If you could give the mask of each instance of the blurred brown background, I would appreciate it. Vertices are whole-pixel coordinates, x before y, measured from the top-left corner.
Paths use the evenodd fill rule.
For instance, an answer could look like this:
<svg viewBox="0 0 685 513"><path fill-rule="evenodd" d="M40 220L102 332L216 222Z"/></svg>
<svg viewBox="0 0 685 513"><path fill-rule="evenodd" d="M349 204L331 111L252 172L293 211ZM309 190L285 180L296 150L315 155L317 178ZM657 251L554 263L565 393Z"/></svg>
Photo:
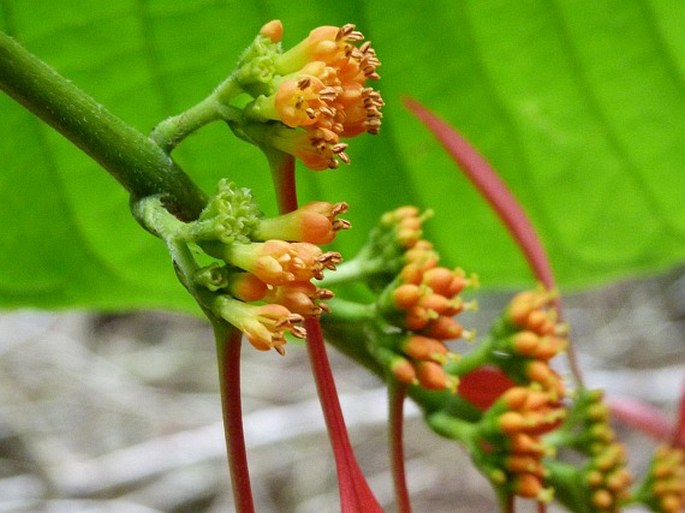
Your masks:
<svg viewBox="0 0 685 513"><path fill-rule="evenodd" d="M49 512L103 512L120 513L197 512L233 512L226 466L212 333L205 321L185 316L156 312L109 315L79 312L18 311L0 314L0 513ZM629 281L565 298L566 311L589 388L603 387L611 395L629 395L651 402L673 417L685 375L685 268L654 278ZM290 342L287 356L257 352L244 345L243 384L245 423L254 492L259 513L322 513L339 511L334 468L304 348ZM457 445L439 438L425 427L416 409L408 404L406 431L407 472L416 513L479 512L496 511L492 493ZM381 503L392 513L392 490L385 449L385 391L379 380L329 349L351 436L362 466ZM483 332L511 295L478 293L480 311L463 322ZM630 447L631 469L643 471L654 443L644 437L621 429L622 437ZM520 512L533 511L530 504L521 504Z"/></svg>

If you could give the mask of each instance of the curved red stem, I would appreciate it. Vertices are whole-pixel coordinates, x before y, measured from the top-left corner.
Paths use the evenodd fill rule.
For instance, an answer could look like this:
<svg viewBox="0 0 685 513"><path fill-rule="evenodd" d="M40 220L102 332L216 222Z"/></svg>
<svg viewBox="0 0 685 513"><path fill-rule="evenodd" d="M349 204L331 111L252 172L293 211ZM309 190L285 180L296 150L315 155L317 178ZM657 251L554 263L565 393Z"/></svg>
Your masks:
<svg viewBox="0 0 685 513"><path fill-rule="evenodd" d="M673 430L671 444L675 447L685 448L685 382L683 384L677 415L675 426Z"/></svg>
<svg viewBox="0 0 685 513"><path fill-rule="evenodd" d="M514 196L489 163L467 140L452 127L415 100L404 98L404 105L419 118L438 140L493 209L510 233L523 253L534 275L549 290L554 290L556 286L552 270L544 248L530 220ZM578 384L582 384L582 375L573 349L570 345L568 351L569 366ZM561 316L561 305L558 297L555 305Z"/></svg>

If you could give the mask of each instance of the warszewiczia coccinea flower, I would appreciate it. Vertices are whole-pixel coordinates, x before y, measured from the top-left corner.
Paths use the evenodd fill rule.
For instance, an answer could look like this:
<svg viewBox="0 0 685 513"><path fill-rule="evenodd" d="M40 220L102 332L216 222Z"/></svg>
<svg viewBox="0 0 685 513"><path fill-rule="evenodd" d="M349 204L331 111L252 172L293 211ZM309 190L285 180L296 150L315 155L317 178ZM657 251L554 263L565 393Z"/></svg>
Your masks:
<svg viewBox="0 0 685 513"><path fill-rule="evenodd" d="M565 410L557 398L534 384L529 386L514 386L505 391L485 413L479 424L479 432L488 449L483 452L481 464L492 482L498 486L507 488L511 494L546 502L550 500L552 491L545 487L545 471L542 459L550 453L551 448L543 442L540 436L558 427L565 415Z"/></svg>
<svg viewBox="0 0 685 513"><path fill-rule="evenodd" d="M365 37L349 23L341 27L323 26L313 30L304 40L285 52L280 51L280 43L267 59L259 54L259 59L268 61L272 66L270 83L262 86L243 110L246 121L239 129L251 140L264 147L272 147L299 158L309 169L318 170L338 167L339 162L349 163L350 159L345 152L347 145L339 140L364 133L377 134L380 128L384 102L379 92L366 85L366 81L380 78L376 70L380 63L370 43L365 42L357 46ZM260 35L274 43L279 43L284 27L275 19L263 27ZM272 122L279 122L280 126L259 127Z"/></svg>
<svg viewBox="0 0 685 513"><path fill-rule="evenodd" d="M269 285L283 285L290 282L303 281L322 278L324 269L335 270L335 265L341 261L340 253L334 252L324 252L316 245L304 242L290 242L275 239L264 242L256 242L245 244L236 243L224 248L223 258L228 262L255 275Z"/></svg>
<svg viewBox="0 0 685 513"><path fill-rule="evenodd" d="M466 309L474 308L475 304L463 301L459 294L468 286L476 284L476 280L467 278L461 269L451 269L439 266L439 256L429 241L422 239L422 224L426 216L415 207L405 206L384 214L369 243L370 252L375 256L377 247L382 253L384 260L380 265L386 267L380 271L383 276L394 276L380 293L376 305L383 319L395 328L401 330L397 337L388 337L387 348L394 354L390 356L383 352L377 353L394 378L401 383L418 385L431 390L445 390L456 391L459 379L445 371L444 365L460 356L447 348L445 341L461 338L472 339L474 333L463 328L454 317Z"/></svg>
<svg viewBox="0 0 685 513"><path fill-rule="evenodd" d="M652 459L646 478L635 494L637 500L650 506L651 510L666 513L677 513L682 512L685 505L685 449L665 445L661 445L657 449Z"/></svg>
<svg viewBox="0 0 685 513"><path fill-rule="evenodd" d="M348 206L345 202L333 203L320 201L307 204L289 213L270 218L263 218L259 220L256 227L253 231L253 238L257 240L266 240L278 237L285 240L305 242L316 244L327 244L333 241L338 231L349 229L351 225L348 221L337 217L348 210Z"/></svg>
<svg viewBox="0 0 685 513"><path fill-rule="evenodd" d="M284 354L285 334L289 333L298 338L306 337L306 330L297 324L304 320L301 315L293 313L284 306L270 303L260 305L248 304L225 295L217 297L213 306L216 313L242 331L250 342L256 349L263 350L275 349L279 353Z"/></svg>
<svg viewBox="0 0 685 513"><path fill-rule="evenodd" d="M243 332L254 347L261 350L274 349L283 354L286 333L302 338L306 332L300 324L308 317L317 317L330 310L325 301L334 297L330 290L318 287L313 281L322 279L326 270L334 270L341 259L340 253L322 250L319 245L331 242L340 230L348 229L351 223L338 217L348 209L346 202L313 201L287 214L266 218L258 209L249 190L237 187L226 180L221 180L216 194L211 198L197 220L189 223L174 222L176 229L172 237L175 242L192 242L210 256L221 261L197 268L192 277L192 282L207 309Z"/></svg>

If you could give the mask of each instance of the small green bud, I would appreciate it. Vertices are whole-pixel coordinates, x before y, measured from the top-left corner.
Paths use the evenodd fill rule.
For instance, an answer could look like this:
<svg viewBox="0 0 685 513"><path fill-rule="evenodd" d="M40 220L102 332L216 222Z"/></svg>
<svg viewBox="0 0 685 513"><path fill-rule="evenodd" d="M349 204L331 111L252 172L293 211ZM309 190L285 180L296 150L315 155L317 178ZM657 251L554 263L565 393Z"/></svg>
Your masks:
<svg viewBox="0 0 685 513"><path fill-rule="evenodd" d="M223 178L219 183L216 195L211 198L208 204L190 230L190 239L196 242L207 241L219 241L225 244L240 243L250 243L250 236L262 215L254 201L250 190L246 188L240 188Z"/></svg>
<svg viewBox="0 0 685 513"><path fill-rule="evenodd" d="M259 33L251 44L243 53L239 61L239 64L233 77L240 87L254 97L261 95L271 95L274 91L273 80L276 73L276 59L282 52L280 42L274 42L269 36Z"/></svg>
<svg viewBox="0 0 685 513"><path fill-rule="evenodd" d="M195 274L193 278L197 284L213 292L227 288L229 284L229 273L226 267L217 263L213 263L208 266L199 269Z"/></svg>

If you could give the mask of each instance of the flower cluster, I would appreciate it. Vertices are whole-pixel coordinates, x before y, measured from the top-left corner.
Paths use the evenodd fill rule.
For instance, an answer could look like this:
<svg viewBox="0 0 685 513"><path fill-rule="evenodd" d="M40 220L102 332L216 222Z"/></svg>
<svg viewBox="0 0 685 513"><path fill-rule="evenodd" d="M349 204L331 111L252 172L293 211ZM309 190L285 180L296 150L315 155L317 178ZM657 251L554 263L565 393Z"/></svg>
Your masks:
<svg viewBox="0 0 685 513"><path fill-rule="evenodd" d="M503 393L486 413L480 423L482 440L487 443L482 460L488 476L496 486L508 488L509 493L526 498L534 498L540 501L549 501L552 496L552 490L545 487L546 472L542 462L543 457L550 455L551 449L540 437L558 427L565 415L565 411L558 402L550 400L550 394L535 384L527 386L514 386Z"/></svg>
<svg viewBox="0 0 685 513"><path fill-rule="evenodd" d="M586 467L586 481L589 488L590 503L596 513L611 513L618 510L621 501L628 497L628 488L631 482L631 477L626 467L626 456L624 447L620 443L612 442L593 455Z"/></svg>
<svg viewBox="0 0 685 513"><path fill-rule="evenodd" d="M511 494L526 498L534 498L540 501L550 501L553 493L551 488L546 487L546 473L542 459L555 451L542 437L559 427L566 414L565 409L559 398L557 390L551 391L543 384L548 380L536 381L534 372L528 385L517 385L508 389L488 408L480 422L479 434L487 445L482 458L482 465L491 481L498 487L506 487Z"/></svg>
<svg viewBox="0 0 685 513"><path fill-rule="evenodd" d="M615 433L609 424L610 411L603 401L603 391L581 389L576 392L573 404L569 409L567 419L555 435L558 449L572 449L587 459L583 463L571 465L558 462L554 465L551 480L555 481L558 487L566 488L573 485L577 489L570 494L578 505L583 504L585 509L597 513L614 513L628 499L632 478L626 466L626 455L624 447L618 442Z"/></svg>
<svg viewBox="0 0 685 513"><path fill-rule="evenodd" d="M644 482L637 494L637 500L646 504L654 511L661 513L677 513L682 512L685 505L685 449L663 445L657 448Z"/></svg>
<svg viewBox="0 0 685 513"><path fill-rule="evenodd" d="M513 495L545 501L550 500L554 491L547 485L545 468L542 460L554 452L554 448L545 440L544 435L558 428L566 416L564 383L558 373L550 367L550 360L567 348L566 327L558 322L552 293L540 289L519 293L513 298L500 321L494 328L489 339L483 342L478 350L466 355L464 363L473 357L481 365L463 375L463 385L459 389L460 396L484 412L478 424L478 433L486 445L478 462L495 486Z"/></svg>
<svg viewBox="0 0 685 513"><path fill-rule="evenodd" d="M378 299L378 307L385 320L402 331L394 348L396 355L390 369L398 381L408 384L418 384L433 391L445 389L456 391L458 378L445 372L444 367L446 363L457 359L458 355L447 348L445 341L461 338L472 340L474 333L464 329L454 317L467 308L473 308L474 304L463 301L460 295L465 288L476 283L475 278L467 278L462 269L451 269L439 266L439 257L430 242L422 238L422 223L425 217L414 207L406 206L384 214L381 219L381 224L385 229L384 236L377 234L379 239L390 244L385 246L387 254L396 251L396 257L388 259L401 264L394 279L385 288Z"/></svg>
<svg viewBox="0 0 685 513"><path fill-rule="evenodd" d="M508 307L501 324L493 330L498 341L497 350L516 357L510 361L502 360L499 364L515 382L534 383L549 394L552 401L561 401L566 393L561 376L550 365L550 360L568 347L568 328L566 324L559 322L557 310L554 303L555 294L540 288L535 290L521 292L514 296Z"/></svg>
<svg viewBox="0 0 685 513"><path fill-rule="evenodd" d="M261 45L271 48L271 52L259 52L240 68L252 69L255 58L261 63L268 62L269 71L265 73L263 66L258 68L260 76L268 76L268 83L261 82L260 87L255 89L249 79L242 77L243 86L254 95L254 99L243 110L248 121L258 121L262 126L246 125L243 129L253 140L300 158L307 167L316 170L338 167L340 161L349 164L349 158L345 152L347 145L339 140L365 133L375 134L379 131L382 115L380 111L384 103L379 92L366 85L366 81L380 78L376 70L380 63L369 41L361 43L365 37L350 24L341 27L323 26L312 30L309 36L289 50L282 52L280 45L283 29L280 21L274 20L263 27L258 38ZM263 44L265 40L274 45Z"/></svg>
<svg viewBox="0 0 685 513"><path fill-rule="evenodd" d="M627 498L632 479L626 467L627 460L624 447L617 441L615 433L609 425L609 410L602 402L603 394L599 391L586 392L588 403L585 407L586 415L584 425L580 435L580 448L591 456L583 469L586 482L588 486L589 502L597 513L609 513L617 510L621 502Z"/></svg>
<svg viewBox="0 0 685 513"><path fill-rule="evenodd" d="M308 204L293 212L272 218L266 218L260 214L246 189L239 189L223 179L219 185L219 190L196 223L188 223L184 239L198 243L206 253L223 261L199 269L195 276L195 283L215 294L206 302L214 313L242 331L255 348L262 350L275 349L282 354L287 332L300 339L307 333L300 325L305 317L318 316L329 309L324 301L333 297L331 292L314 284L311 280L323 278L325 270L334 270L341 259L339 252L324 252L318 245L332 241L338 231L349 228L349 223L337 217L348 209L345 203L316 202Z"/></svg>

